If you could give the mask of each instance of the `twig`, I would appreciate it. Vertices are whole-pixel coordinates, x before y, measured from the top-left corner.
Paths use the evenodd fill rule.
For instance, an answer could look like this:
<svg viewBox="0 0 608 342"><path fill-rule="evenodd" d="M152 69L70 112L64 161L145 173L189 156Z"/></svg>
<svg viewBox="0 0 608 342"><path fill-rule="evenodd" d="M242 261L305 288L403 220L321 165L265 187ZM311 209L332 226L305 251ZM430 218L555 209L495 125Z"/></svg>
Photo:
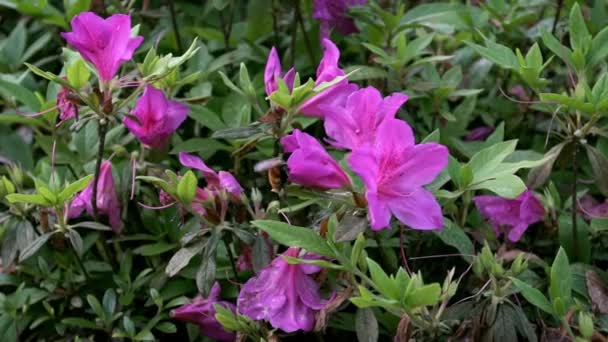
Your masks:
<svg viewBox="0 0 608 342"><path fill-rule="evenodd" d="M183 48L177 22L175 8L173 0L167 0L167 2L170 12L171 20L178 50L180 54L183 54Z"/></svg>
<svg viewBox="0 0 608 342"><path fill-rule="evenodd" d="M297 20L294 20L292 26L292 31L291 36L292 34L291 41L291 58L290 65L293 67L295 65L296 47L297 37L298 27L297 23L298 24ZM294 10L294 16L296 16L296 14L297 10L295 8Z"/></svg>
<svg viewBox="0 0 608 342"><path fill-rule="evenodd" d="M555 15L553 24L552 29L552 34L555 34L557 24L559 20L561 12L563 5L563 0L557 0L557 10Z"/></svg>
<svg viewBox="0 0 608 342"><path fill-rule="evenodd" d="M575 140L572 154L573 180L571 193L572 199L572 207L571 211L572 223L572 236L574 255L578 257L578 243L577 220L577 189L578 167L577 162L578 144Z"/></svg>
<svg viewBox="0 0 608 342"><path fill-rule="evenodd" d="M298 23L299 22L302 32L306 47L309 57L311 65L314 66L315 64L315 58L310 40L307 32L305 28L304 21L302 17L300 6L300 0L296 0L294 5L295 7L295 12Z"/></svg>
<svg viewBox="0 0 608 342"><path fill-rule="evenodd" d="M409 276L412 274L411 270L409 266L406 254L404 247L404 229L403 225L399 225L400 229L400 237L399 239L400 253L403 264Z"/></svg>

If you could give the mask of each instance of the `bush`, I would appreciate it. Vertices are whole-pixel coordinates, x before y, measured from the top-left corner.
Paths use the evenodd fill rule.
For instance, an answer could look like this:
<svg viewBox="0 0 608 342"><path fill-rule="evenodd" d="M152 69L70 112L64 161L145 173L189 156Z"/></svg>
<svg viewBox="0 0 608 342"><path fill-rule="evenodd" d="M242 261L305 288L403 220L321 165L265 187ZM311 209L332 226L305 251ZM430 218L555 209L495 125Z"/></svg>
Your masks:
<svg viewBox="0 0 608 342"><path fill-rule="evenodd" d="M0 48L0 93L3 105L0 119L0 340L170 340L267 341L311 339L422 341L462 340L487 341L548 340L603 341L608 330L608 296L605 247L608 243L608 125L608 13L605 3L529 1L421 2L362 0L272 1L7 1L1 1L4 34Z"/></svg>

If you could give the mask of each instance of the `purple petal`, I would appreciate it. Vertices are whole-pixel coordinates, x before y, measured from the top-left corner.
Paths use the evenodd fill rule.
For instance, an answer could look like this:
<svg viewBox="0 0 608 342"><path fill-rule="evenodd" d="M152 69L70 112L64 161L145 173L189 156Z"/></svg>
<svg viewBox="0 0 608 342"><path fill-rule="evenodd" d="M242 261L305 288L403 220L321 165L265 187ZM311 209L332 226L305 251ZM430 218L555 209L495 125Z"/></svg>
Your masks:
<svg viewBox="0 0 608 342"><path fill-rule="evenodd" d="M440 205L434 197L432 193L423 188L419 188L408 196L392 198L388 204L392 213L395 215L398 220L414 229L425 230L441 229L443 226L443 217Z"/></svg>

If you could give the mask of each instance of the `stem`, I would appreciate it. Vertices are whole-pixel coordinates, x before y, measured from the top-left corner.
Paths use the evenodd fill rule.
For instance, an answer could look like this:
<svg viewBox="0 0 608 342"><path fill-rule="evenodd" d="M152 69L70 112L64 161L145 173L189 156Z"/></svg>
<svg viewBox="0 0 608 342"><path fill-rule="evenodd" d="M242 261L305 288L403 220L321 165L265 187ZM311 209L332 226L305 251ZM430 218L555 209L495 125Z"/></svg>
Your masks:
<svg viewBox="0 0 608 342"><path fill-rule="evenodd" d="M298 24L297 20L294 20L292 25L292 29L291 50L291 58L290 65L293 67L295 64L295 58L296 46L297 38ZM298 10L294 9L294 16L296 16L296 14L295 14Z"/></svg>
<svg viewBox="0 0 608 342"><path fill-rule="evenodd" d="M228 244L227 239L225 236L222 240L227 251L229 259L230 259L231 267L234 274L235 280L238 281L238 274L235 262L235 259L230 247L229 242Z"/></svg>
<svg viewBox="0 0 608 342"><path fill-rule="evenodd" d="M84 266L80 257L73 247L71 249L74 254L75 258L76 258L77 262L83 273L88 283L89 279L89 275Z"/></svg>
<svg viewBox="0 0 608 342"><path fill-rule="evenodd" d="M295 3L295 12L298 23L299 22L302 32L306 47L309 57L311 65L315 65L315 60L310 40L304 25L304 21L302 17L300 6L300 0L296 0Z"/></svg>
<svg viewBox="0 0 608 342"><path fill-rule="evenodd" d="M555 34L557 24L560 17L561 12L563 5L563 0L557 0L557 10L555 15L553 24L552 29L552 34Z"/></svg>
<svg viewBox="0 0 608 342"><path fill-rule="evenodd" d="M574 255L578 257L578 244L577 221L577 188L578 170L577 159L578 147L578 143L575 139L574 144L572 155L573 178L572 189L571 188L572 206L571 212L572 218L572 236Z"/></svg>
<svg viewBox="0 0 608 342"><path fill-rule="evenodd" d="M379 233L374 233L374 238L378 246L380 255L381 258L385 268L391 272L393 271L392 266L391 268L390 260L386 252Z"/></svg>
<svg viewBox="0 0 608 342"><path fill-rule="evenodd" d="M411 275L412 273L410 268L408 262L406 254L404 247L404 227L403 225L399 225L400 229L400 237L399 241L401 258L404 266L408 274Z"/></svg>
<svg viewBox="0 0 608 342"><path fill-rule="evenodd" d="M278 21L277 14L278 10L277 7L276 0L272 0L272 17L273 21L274 41L274 46L278 47L280 42L279 33Z"/></svg>
<svg viewBox="0 0 608 342"><path fill-rule="evenodd" d="M463 209L460 222L460 227L463 228L465 227L468 215L468 210L471 200L471 196L469 192L468 191L463 194Z"/></svg>
<svg viewBox="0 0 608 342"><path fill-rule="evenodd" d="M98 130L99 140L99 144L95 172L93 188L92 201L93 215L95 220L97 221L99 216L97 203L98 185L100 173L100 170L102 162L107 128L107 124L106 119L102 118L99 122Z"/></svg>
<svg viewBox="0 0 608 342"><path fill-rule="evenodd" d="M176 17L176 13L174 4L173 0L167 0L168 5L170 12L171 20L175 36L177 47L180 54L183 54L183 48L179 31Z"/></svg>

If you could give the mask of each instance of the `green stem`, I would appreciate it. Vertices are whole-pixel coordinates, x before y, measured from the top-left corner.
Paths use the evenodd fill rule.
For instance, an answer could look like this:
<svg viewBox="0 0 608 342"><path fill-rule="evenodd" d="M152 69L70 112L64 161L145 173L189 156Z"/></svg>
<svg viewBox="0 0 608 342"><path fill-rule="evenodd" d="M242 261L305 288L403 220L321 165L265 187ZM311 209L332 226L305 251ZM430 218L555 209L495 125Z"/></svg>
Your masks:
<svg viewBox="0 0 608 342"><path fill-rule="evenodd" d="M577 190L578 168L577 162L578 146L578 142L574 141L572 156L573 178L571 193L572 201L571 213L572 227L572 238L574 255L578 257L578 243L577 220Z"/></svg>
<svg viewBox="0 0 608 342"><path fill-rule="evenodd" d="M306 47L309 57L311 65L315 65L315 58L313 52L312 45L310 41L309 37L304 25L304 21L302 17L300 6L300 0L296 0L294 5L295 7L295 12L297 21L300 25L305 43Z"/></svg>
<svg viewBox="0 0 608 342"><path fill-rule="evenodd" d="M176 42L177 47L180 54L183 54L183 48L177 22L175 8L173 0L167 0L168 5L170 13L171 19L172 24L175 36Z"/></svg>
<svg viewBox="0 0 608 342"><path fill-rule="evenodd" d="M83 273L87 282L89 281L89 275L80 257L73 247L71 249L81 270Z"/></svg>

